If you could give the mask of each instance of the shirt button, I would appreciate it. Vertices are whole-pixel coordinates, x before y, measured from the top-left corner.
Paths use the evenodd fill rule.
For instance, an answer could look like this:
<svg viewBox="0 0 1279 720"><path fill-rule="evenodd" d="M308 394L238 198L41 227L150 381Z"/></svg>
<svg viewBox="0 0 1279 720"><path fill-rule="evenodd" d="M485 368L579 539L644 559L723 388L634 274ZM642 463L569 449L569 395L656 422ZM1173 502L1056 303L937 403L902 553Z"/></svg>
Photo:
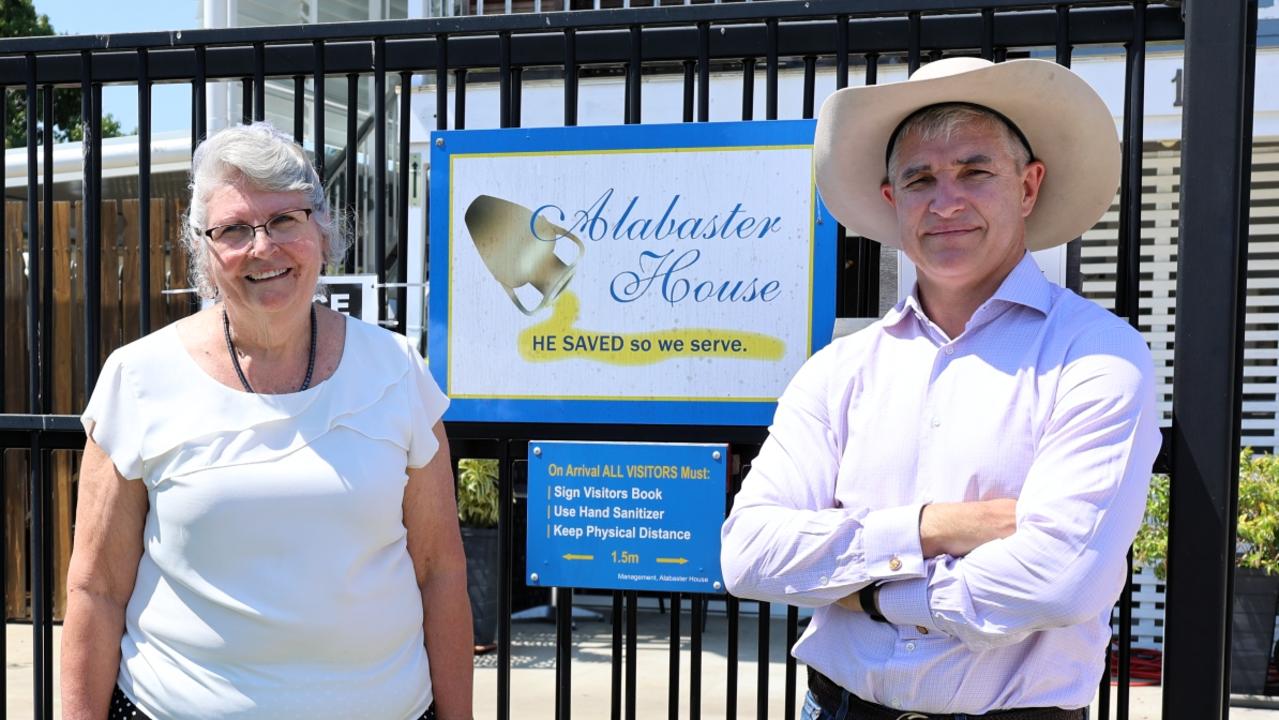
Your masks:
<svg viewBox="0 0 1279 720"><path fill-rule="evenodd" d="M948 346L944 349L945 354L949 356L954 354L954 350L953 346Z"/></svg>
<svg viewBox="0 0 1279 720"><path fill-rule="evenodd" d="M925 627L921 625L916 625L916 629L920 634L925 635L929 634L929 630Z"/></svg>
<svg viewBox="0 0 1279 720"><path fill-rule="evenodd" d="M889 567L891 571L896 571L900 570L902 566L902 561L897 557L895 556L890 559L889 563Z"/></svg>
<svg viewBox="0 0 1279 720"><path fill-rule="evenodd" d="M915 643L913 642L908 642L905 646L906 651L913 652L916 648Z"/></svg>
<svg viewBox="0 0 1279 720"><path fill-rule="evenodd" d="M820 585L825 586L828 584L829 580L827 576L820 576L819 581Z"/></svg>
<svg viewBox="0 0 1279 720"><path fill-rule="evenodd" d="M933 417L931 420L931 426L935 428L940 426L941 422L940 417Z"/></svg>

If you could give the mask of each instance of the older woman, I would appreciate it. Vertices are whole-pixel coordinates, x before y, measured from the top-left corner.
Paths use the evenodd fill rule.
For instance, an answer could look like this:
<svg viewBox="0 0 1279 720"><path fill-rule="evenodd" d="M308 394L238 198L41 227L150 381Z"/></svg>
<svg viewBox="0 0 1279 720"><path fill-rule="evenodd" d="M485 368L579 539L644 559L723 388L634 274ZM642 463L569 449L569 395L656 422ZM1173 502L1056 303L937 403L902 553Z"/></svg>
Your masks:
<svg viewBox="0 0 1279 720"><path fill-rule="evenodd" d="M65 718L241 718L471 718L472 637L450 462L440 419L447 403L414 349L400 336L333 312L314 301L321 267L343 253L343 241L312 165L299 147L265 123L219 131L196 150L192 166L192 198L185 239L199 291L216 304L116 351L107 360L82 420L88 436L83 458L62 652L62 700Z"/></svg>

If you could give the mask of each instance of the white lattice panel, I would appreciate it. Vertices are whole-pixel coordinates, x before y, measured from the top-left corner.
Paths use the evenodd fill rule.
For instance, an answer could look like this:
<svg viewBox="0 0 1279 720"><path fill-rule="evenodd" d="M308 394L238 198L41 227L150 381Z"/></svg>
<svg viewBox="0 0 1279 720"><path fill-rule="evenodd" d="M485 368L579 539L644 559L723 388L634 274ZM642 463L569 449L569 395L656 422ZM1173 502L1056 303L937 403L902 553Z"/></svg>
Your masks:
<svg viewBox="0 0 1279 720"><path fill-rule="evenodd" d="M1279 451L1279 142L1254 144L1245 328L1243 413L1242 420L1242 443L1260 451ZM1158 382L1158 400L1165 426L1171 417L1175 319L1180 155L1179 146L1147 145L1143 162L1140 305L1139 325L1152 350ZM1116 203L1083 238L1081 269L1084 295L1113 310L1120 206Z"/></svg>

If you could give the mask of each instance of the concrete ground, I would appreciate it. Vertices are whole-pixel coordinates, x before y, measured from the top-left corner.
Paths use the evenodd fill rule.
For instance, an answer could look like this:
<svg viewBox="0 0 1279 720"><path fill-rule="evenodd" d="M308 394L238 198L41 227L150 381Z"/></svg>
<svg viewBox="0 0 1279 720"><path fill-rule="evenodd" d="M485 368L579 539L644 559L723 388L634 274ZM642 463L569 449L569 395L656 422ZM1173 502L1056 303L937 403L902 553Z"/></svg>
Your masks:
<svg viewBox="0 0 1279 720"><path fill-rule="evenodd" d="M555 672L555 630L550 623L520 622L513 626L511 697L512 717L522 720L551 720L554 716ZM606 622L581 619L573 635L571 716L590 720L610 718L611 693L611 626ZM645 609L640 610L637 650L637 717L646 720L668 718L669 616ZM703 639L701 716L710 719L726 718L727 644L727 618L711 613ZM6 718L32 718L31 626L13 624L6 627ZM740 625L737 705L739 718L756 717L757 619L745 615ZM770 631L768 718L783 719L785 623L774 619ZM485 720L496 717L497 654L493 653L475 658L475 718ZM1157 687L1133 687L1130 720L1158 720L1161 716L1161 689ZM689 613L684 608L680 661L680 717L689 718ZM1230 718L1241 720L1279 720L1279 709L1231 708ZM60 718L60 707L55 694L54 718ZM802 688L805 677L801 666L798 676ZM55 646L61 637L55 628Z"/></svg>

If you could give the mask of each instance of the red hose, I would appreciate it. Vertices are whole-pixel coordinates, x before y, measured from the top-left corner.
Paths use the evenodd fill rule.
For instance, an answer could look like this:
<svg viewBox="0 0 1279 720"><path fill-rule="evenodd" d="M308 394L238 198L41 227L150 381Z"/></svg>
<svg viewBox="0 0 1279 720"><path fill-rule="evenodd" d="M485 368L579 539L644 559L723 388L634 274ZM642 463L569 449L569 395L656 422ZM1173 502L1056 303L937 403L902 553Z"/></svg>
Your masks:
<svg viewBox="0 0 1279 720"><path fill-rule="evenodd" d="M1132 648L1130 652L1129 665L1131 686L1151 686L1160 684L1161 680L1162 658L1162 652L1156 649ZM1117 684L1119 672L1119 651L1117 643L1111 645L1111 657L1110 672L1112 684Z"/></svg>

